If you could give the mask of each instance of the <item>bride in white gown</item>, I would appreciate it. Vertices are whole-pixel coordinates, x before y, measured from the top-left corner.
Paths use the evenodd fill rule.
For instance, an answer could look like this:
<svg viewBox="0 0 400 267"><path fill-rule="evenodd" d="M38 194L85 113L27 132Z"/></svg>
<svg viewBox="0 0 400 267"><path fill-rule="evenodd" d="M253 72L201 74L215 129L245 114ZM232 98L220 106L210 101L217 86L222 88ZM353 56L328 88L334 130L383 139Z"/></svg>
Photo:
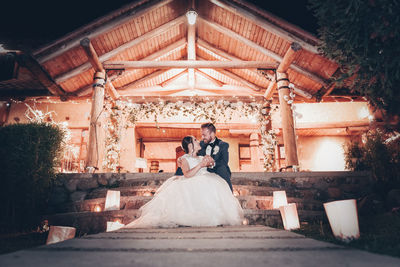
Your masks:
<svg viewBox="0 0 400 267"><path fill-rule="evenodd" d="M226 181L214 173L208 172L206 167L209 165L209 159L198 156L195 156L200 149L200 145L196 138L191 136L187 136L182 141L182 146L186 153L182 158L182 169L185 176L174 176L165 181L157 191L152 200L140 208L141 213L140 217L126 226L126 228L167 227L190 226L241 225L243 220L243 211L238 200L233 195Z"/></svg>

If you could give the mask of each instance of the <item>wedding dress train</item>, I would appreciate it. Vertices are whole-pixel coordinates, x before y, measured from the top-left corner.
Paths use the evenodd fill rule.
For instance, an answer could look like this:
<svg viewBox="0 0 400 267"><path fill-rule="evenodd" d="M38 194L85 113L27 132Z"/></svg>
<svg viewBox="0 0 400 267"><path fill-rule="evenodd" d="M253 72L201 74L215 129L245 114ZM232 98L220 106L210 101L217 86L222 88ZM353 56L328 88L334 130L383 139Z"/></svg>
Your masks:
<svg viewBox="0 0 400 267"><path fill-rule="evenodd" d="M140 208L141 213L140 217L126 226L124 228L168 227L187 226L206 226L229 225L241 225L243 220L243 211L238 200L233 195L226 181L217 175L213 173L208 172L206 168L201 168L194 177L186 178L183 176L174 176L165 181L157 191L152 200ZM192 157L187 154L183 156L188 162L190 169L194 167L201 161L201 157Z"/></svg>

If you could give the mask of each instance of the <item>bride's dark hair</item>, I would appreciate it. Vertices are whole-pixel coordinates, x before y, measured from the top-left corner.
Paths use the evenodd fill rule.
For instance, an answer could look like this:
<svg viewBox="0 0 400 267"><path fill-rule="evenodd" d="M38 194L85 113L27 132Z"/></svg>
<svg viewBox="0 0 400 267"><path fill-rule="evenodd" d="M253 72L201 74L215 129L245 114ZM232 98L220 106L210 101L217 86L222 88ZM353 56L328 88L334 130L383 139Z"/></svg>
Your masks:
<svg viewBox="0 0 400 267"><path fill-rule="evenodd" d="M185 152L185 153L189 153L189 144L193 144L193 137L191 136L187 136L183 138L182 141L182 147Z"/></svg>

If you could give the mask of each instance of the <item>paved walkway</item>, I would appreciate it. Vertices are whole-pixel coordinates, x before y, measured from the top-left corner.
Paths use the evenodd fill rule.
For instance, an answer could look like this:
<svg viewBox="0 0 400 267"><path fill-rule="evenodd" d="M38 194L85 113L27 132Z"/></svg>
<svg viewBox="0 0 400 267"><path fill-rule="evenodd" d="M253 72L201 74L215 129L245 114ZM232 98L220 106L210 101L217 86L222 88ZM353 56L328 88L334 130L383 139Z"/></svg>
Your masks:
<svg viewBox="0 0 400 267"><path fill-rule="evenodd" d="M64 267L93 266L97 267L108 266L212 266L224 267L247 266L251 267L264 266L400 266L400 259L342 247L332 244L309 239L295 233L262 226L243 226L239 227L180 228L170 229L124 229L114 232L97 234L70 240L60 243L12 253L0 256L0 266L12 267L17 266L53 266Z"/></svg>

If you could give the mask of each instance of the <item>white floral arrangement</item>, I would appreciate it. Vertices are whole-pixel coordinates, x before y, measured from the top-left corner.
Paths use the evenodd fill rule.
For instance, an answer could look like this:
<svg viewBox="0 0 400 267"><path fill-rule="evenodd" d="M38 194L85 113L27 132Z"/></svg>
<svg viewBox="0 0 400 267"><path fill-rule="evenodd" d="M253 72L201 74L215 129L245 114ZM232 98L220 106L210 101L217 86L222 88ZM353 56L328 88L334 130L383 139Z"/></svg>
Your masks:
<svg viewBox="0 0 400 267"><path fill-rule="evenodd" d="M119 100L114 102L108 99L105 105L105 114L108 119L105 128L107 129L106 144L106 151L103 163L103 167L111 171L115 172L120 164L120 142L123 130L143 119L153 118L156 125L158 128L158 119L172 117L181 114L185 116L191 115L194 116L194 121L210 121L215 124L216 122L224 123L232 119L235 112L240 112L241 115L250 118L256 118L260 126L262 150L264 155L264 167L265 171L272 170L273 166L276 142L276 133L272 130L268 130L266 126L270 129L271 118L271 109L267 110L263 108L262 104L254 102L246 103L239 101L232 102L227 100L209 101L208 97L204 99L192 98L188 101L182 101L172 102L160 100L157 102L149 102L138 104L131 103L130 101L123 101ZM216 146L214 149L214 155L218 153L220 147Z"/></svg>

